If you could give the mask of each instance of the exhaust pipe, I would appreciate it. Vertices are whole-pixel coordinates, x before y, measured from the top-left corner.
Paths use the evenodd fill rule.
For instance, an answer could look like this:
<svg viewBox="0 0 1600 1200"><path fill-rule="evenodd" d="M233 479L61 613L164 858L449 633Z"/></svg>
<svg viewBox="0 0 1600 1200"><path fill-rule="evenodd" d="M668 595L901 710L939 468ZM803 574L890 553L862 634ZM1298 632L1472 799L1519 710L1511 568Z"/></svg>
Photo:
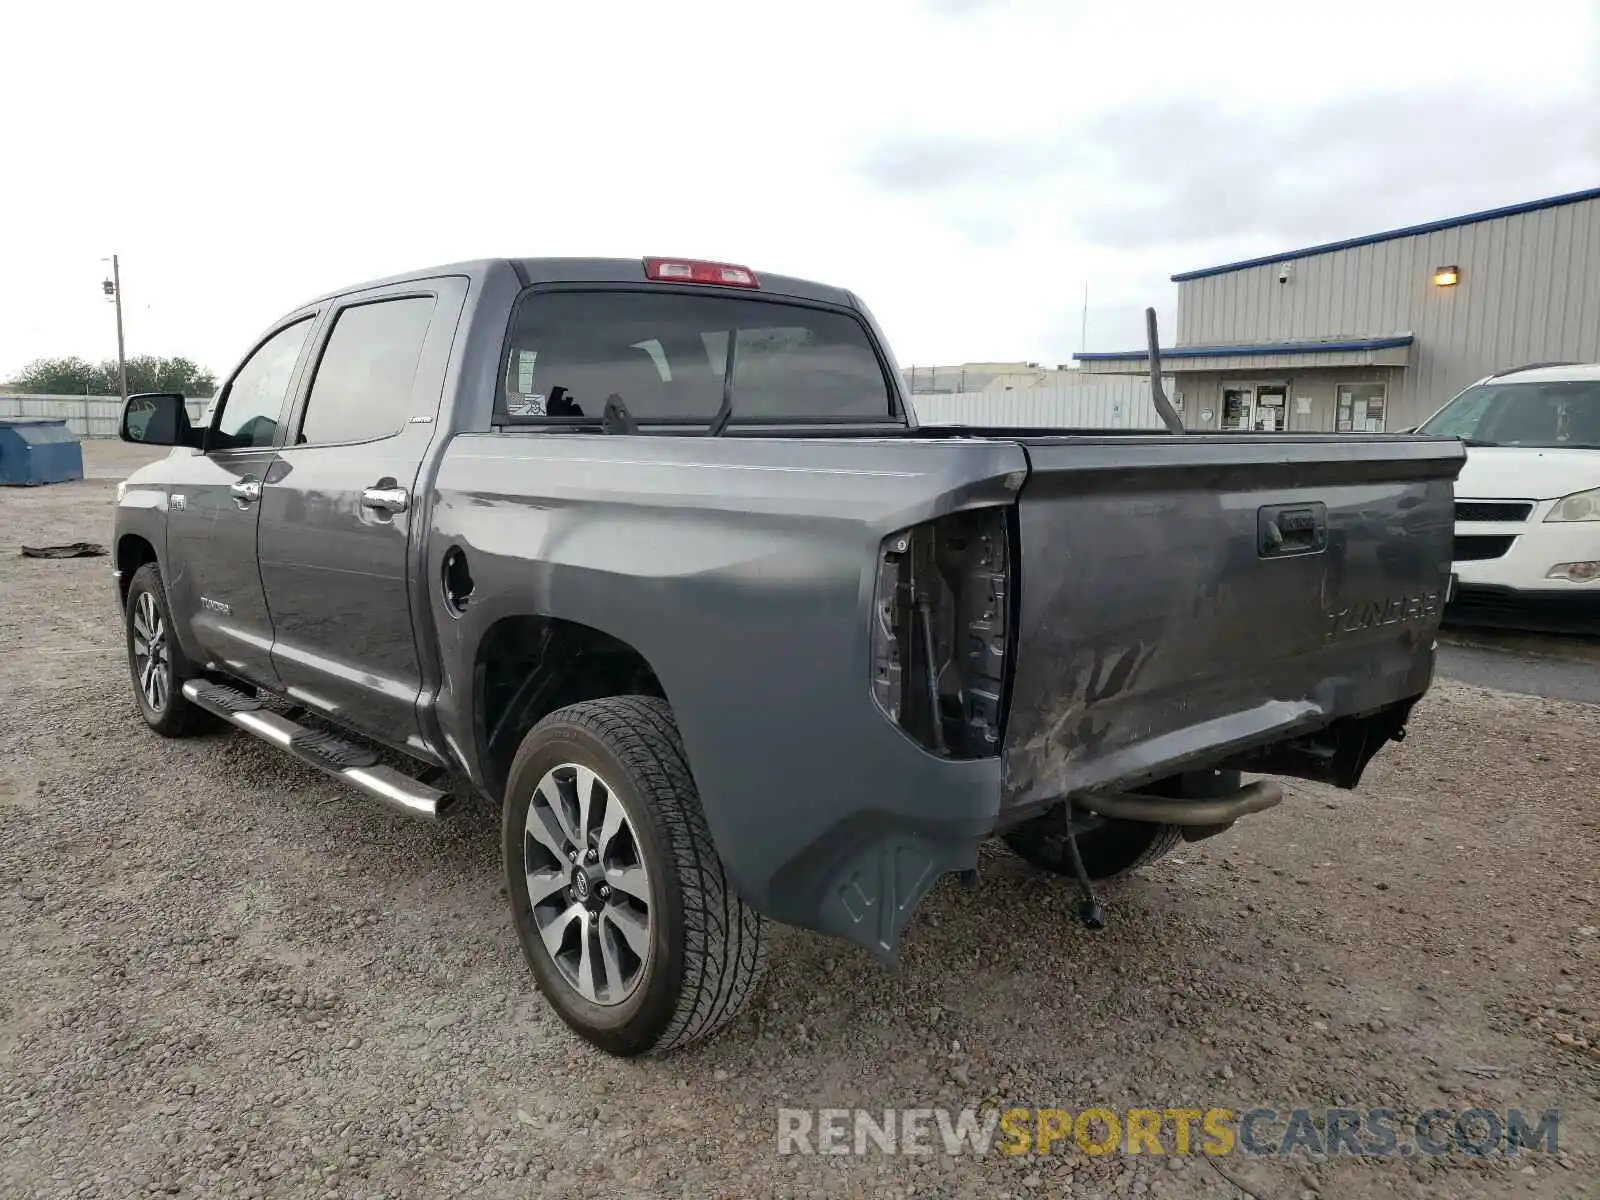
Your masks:
<svg viewBox="0 0 1600 1200"><path fill-rule="evenodd" d="M1268 781L1257 781L1246 785L1230 796L1215 799L1185 800L1130 793L1083 796L1074 802L1105 817L1149 823L1194 826L1226 825L1243 816L1276 807L1283 799L1282 786Z"/></svg>
<svg viewBox="0 0 1600 1200"><path fill-rule="evenodd" d="M1146 308L1147 341L1152 401L1168 430L1171 434L1184 434L1183 419L1167 397L1162 384L1159 338L1155 308Z"/></svg>

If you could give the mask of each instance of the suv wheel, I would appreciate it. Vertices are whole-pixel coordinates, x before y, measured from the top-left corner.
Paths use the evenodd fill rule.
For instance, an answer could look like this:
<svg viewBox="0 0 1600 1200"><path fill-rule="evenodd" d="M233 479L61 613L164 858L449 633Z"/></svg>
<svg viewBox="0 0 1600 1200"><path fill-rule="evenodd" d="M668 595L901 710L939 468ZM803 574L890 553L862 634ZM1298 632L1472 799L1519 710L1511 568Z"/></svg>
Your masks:
<svg viewBox="0 0 1600 1200"><path fill-rule="evenodd" d="M171 615L158 566L149 562L135 572L128 589L125 611L127 652L136 700L147 725L164 737L186 737L216 725L215 719L188 701L181 693L182 682L199 674L186 657L175 639Z"/></svg>
<svg viewBox="0 0 1600 1200"><path fill-rule="evenodd" d="M600 1049L622 1056L664 1052L708 1035L732 1019L753 991L764 957L763 919L736 896L716 855L670 709L656 697L626 696L578 703L546 716L525 738L510 769L504 808L504 863L516 930L538 987L566 1024Z"/></svg>

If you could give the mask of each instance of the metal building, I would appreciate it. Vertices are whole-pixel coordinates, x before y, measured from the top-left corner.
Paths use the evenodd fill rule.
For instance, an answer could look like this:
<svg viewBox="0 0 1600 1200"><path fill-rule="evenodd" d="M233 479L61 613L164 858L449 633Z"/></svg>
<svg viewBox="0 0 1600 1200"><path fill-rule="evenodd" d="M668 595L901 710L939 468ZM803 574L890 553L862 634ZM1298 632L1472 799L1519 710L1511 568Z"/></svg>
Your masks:
<svg viewBox="0 0 1600 1200"><path fill-rule="evenodd" d="M1175 275L1179 288L1176 344L1162 350L1164 371L1175 375L1186 423L1196 429L1396 432L1417 425L1459 390L1492 372L1541 361L1600 361L1600 188L1583 191ZM1133 375L1147 370L1147 351L1075 354L1084 370Z"/></svg>
<svg viewBox="0 0 1600 1200"><path fill-rule="evenodd" d="M954 425L1072 429L1164 429L1164 425L1153 402L1148 379L1090 374L1070 386L1044 387L937 394L913 394L911 400L919 423L926 425ZM1162 381L1169 396L1176 384L1170 375ZM1071 371L1060 374L1078 376L1084 372Z"/></svg>

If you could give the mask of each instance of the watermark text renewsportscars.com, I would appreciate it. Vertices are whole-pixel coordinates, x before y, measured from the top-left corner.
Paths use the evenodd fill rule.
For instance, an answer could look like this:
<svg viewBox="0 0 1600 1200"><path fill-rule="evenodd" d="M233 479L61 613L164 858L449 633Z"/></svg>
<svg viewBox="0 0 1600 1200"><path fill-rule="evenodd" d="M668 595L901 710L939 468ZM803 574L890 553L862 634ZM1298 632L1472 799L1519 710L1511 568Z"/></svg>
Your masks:
<svg viewBox="0 0 1600 1200"><path fill-rule="evenodd" d="M1074 1148L1093 1156L1121 1154L1287 1157L1297 1150L1325 1157L1437 1156L1456 1151L1482 1157L1537 1151L1553 1155L1559 1148L1559 1110L1433 1109L1410 1115L1388 1108L1162 1108L1034 1108L778 1109L777 1146L778 1154L1045 1155Z"/></svg>

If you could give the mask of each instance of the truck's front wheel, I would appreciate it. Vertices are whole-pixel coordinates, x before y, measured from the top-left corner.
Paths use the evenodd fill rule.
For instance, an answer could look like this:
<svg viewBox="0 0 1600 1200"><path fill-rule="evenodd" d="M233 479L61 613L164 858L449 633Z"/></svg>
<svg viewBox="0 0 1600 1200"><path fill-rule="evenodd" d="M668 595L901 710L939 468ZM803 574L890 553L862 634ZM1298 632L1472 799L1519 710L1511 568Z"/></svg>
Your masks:
<svg viewBox="0 0 1600 1200"><path fill-rule="evenodd" d="M623 1056L662 1052L708 1035L734 1017L753 990L764 957L763 919L736 896L717 857L669 707L654 697L625 696L578 703L546 716L525 738L510 769L504 807L504 857L508 889L518 936L539 989L568 1026L601 1049Z"/></svg>
<svg viewBox="0 0 1600 1200"><path fill-rule="evenodd" d="M177 640L160 570L155 563L147 563L136 572L129 583L125 607L125 636L129 667L140 712L149 727L162 736L173 738L186 737L214 727L217 719L189 702L181 692L183 682L200 674L184 654Z"/></svg>

